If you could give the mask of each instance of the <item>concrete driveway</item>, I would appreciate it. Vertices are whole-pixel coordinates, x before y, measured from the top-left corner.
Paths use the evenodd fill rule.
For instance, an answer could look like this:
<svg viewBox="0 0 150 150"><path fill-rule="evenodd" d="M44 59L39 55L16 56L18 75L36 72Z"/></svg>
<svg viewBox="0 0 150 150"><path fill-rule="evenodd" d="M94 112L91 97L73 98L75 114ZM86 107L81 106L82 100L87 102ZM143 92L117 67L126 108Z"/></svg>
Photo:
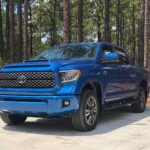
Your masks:
<svg viewBox="0 0 150 150"><path fill-rule="evenodd" d="M146 109L145 113L140 114L132 113L129 108L123 108L125 109L104 112L100 121L97 127L94 131L88 132L75 132L69 120L59 119L41 119L29 118L25 124L18 126L5 126L5 124L0 121L0 150L150 150L150 108L149 105Z"/></svg>

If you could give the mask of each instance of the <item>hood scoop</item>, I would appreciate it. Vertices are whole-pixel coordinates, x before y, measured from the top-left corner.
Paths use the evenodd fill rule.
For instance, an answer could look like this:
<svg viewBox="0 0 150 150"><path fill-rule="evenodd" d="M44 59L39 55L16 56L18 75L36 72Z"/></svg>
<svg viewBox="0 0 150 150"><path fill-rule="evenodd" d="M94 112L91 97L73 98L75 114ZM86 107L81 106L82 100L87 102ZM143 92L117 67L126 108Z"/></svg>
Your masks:
<svg viewBox="0 0 150 150"><path fill-rule="evenodd" d="M28 68L39 67L43 67L41 68L45 67L43 68L47 67L50 67L50 63L49 62L45 60L46 61L40 61L42 60L38 61L34 61L30 60L32 61L26 61L21 63L6 65L5 64L4 69L7 68Z"/></svg>
<svg viewBox="0 0 150 150"><path fill-rule="evenodd" d="M35 62L46 62L50 61L46 59L42 59L36 60L31 59L29 60L24 61L27 62L32 62L30 63Z"/></svg>

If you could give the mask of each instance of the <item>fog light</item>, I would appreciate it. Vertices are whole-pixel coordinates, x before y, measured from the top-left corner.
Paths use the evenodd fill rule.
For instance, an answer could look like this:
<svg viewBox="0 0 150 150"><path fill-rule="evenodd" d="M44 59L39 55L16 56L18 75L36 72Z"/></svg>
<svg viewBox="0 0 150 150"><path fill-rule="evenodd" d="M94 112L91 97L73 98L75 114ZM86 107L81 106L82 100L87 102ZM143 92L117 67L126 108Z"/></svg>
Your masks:
<svg viewBox="0 0 150 150"><path fill-rule="evenodd" d="M63 100L62 103L62 107L66 107L70 105L70 100Z"/></svg>

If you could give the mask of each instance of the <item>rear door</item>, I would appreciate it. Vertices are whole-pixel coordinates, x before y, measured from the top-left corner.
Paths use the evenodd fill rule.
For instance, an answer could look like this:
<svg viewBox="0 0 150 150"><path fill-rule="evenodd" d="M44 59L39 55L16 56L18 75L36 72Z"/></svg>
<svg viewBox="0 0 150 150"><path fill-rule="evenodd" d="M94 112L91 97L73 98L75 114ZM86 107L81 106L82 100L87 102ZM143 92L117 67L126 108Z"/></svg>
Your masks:
<svg viewBox="0 0 150 150"><path fill-rule="evenodd" d="M130 62L126 51L120 48L116 47L114 48L114 52L119 53L121 56L120 65L121 73L120 71L121 75L120 73L121 83L121 87L123 91L122 93L122 97L124 98L131 97L135 96L136 92L136 87L137 83L136 78L137 72L136 74L136 69L133 65L132 66Z"/></svg>

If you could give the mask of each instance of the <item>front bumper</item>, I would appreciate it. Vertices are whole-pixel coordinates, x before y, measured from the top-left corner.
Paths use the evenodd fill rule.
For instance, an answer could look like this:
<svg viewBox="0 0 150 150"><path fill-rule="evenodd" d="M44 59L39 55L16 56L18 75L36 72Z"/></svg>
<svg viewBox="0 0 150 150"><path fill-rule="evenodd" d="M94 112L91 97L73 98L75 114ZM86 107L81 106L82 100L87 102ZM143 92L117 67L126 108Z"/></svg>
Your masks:
<svg viewBox="0 0 150 150"><path fill-rule="evenodd" d="M20 96L4 95L0 95L0 111L3 112L8 112L18 114L22 114L30 116L34 115L41 116L47 115L52 116L61 116L68 113L78 110L79 106L79 96L75 95L61 96ZM62 106L62 102L65 100L69 100L70 102L70 104L68 106L64 107Z"/></svg>

